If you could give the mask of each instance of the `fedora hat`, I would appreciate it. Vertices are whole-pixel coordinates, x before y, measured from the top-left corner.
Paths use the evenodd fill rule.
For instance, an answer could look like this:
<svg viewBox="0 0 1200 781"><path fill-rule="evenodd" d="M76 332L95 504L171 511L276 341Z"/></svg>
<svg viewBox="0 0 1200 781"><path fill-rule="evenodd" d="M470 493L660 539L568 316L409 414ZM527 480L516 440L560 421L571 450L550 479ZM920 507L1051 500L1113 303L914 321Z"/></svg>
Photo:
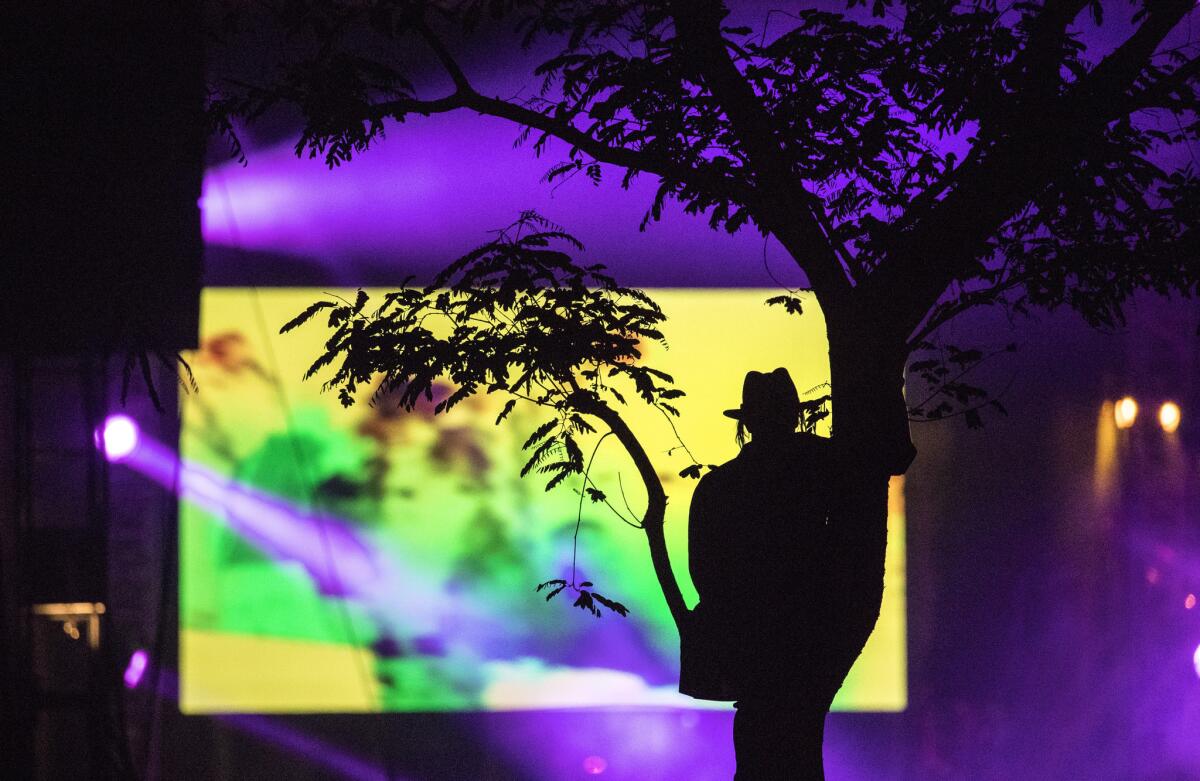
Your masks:
<svg viewBox="0 0 1200 781"><path fill-rule="evenodd" d="M743 386L742 403L740 407L723 411L725 416L741 421L748 416L769 416L798 413L800 409L798 394L792 378L785 368L780 367L769 373L751 371L746 374Z"/></svg>

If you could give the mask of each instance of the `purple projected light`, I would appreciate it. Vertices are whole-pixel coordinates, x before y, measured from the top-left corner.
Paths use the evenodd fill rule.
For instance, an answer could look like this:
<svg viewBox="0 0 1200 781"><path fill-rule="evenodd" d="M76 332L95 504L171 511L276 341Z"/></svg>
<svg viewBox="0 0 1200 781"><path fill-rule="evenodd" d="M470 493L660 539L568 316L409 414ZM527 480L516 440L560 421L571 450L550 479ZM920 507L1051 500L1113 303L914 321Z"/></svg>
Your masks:
<svg viewBox="0 0 1200 781"><path fill-rule="evenodd" d="M487 239L486 231L509 224L521 209L534 209L560 223L587 246L586 261L604 263L624 283L651 286L774 286L773 275L789 285L803 282L797 267L773 242L770 246L770 271L764 268L764 240L756 230L744 230L733 236L709 228L706 220L685 215L677 204L668 203L663 221L639 233L639 223L654 199L657 184L650 175L635 179L628 192L619 186L621 172L609 168L599 188L581 179L556 188L541 181L555 155L567 153L564 145L552 148L547 158L537 159L529 148L512 148L517 129L506 122L478 117L445 115L388 125L389 138L333 172L319 159L297 159L290 144L250 151L247 167L231 162L207 171L201 199L203 237L208 244L301 257L321 267L328 279L359 285L372 267L390 269L393 278L430 273ZM209 268L208 273L226 281L237 278L237 269Z"/></svg>
<svg viewBox="0 0 1200 781"><path fill-rule="evenodd" d="M316 737L294 729L277 720L255 715L243 714L215 714L216 719L264 742L289 751L329 771L329 776L352 781L409 781L406 777L395 774ZM159 698L169 701L177 701L179 688L178 679L174 673L161 672L155 692Z"/></svg>
<svg viewBox="0 0 1200 781"><path fill-rule="evenodd" d="M337 776L353 781L404 781L400 777L309 735L292 730L281 723L261 716L245 714L218 715L220 720L262 740L293 752L325 768Z"/></svg>
<svg viewBox="0 0 1200 781"><path fill-rule="evenodd" d="M381 575L375 553L347 524L331 519L318 518L277 498L241 485L204 467L184 462L160 443L147 439L142 441L126 464L166 487L178 486L180 496L224 518L231 528L257 547L276 558L297 561L304 565L322 593L332 596L365 595Z"/></svg>
<svg viewBox="0 0 1200 781"><path fill-rule="evenodd" d="M128 457L138 447L140 435L139 429L135 421L127 415L121 414L107 416L101 430L96 434L97 446L102 448L107 459L111 462L118 462Z"/></svg>
<svg viewBox="0 0 1200 781"><path fill-rule="evenodd" d="M203 466L185 461L160 443L144 436L123 463L166 488L179 491L180 498L204 509L256 547L276 560L299 562L320 592L327 596L358 600L386 624L404 626L411 631L434 632L447 620L464 621L473 626L492 627L498 620L481 606L431 587L424 571L397 551L384 551L345 521L300 508L279 498L244 485Z"/></svg>
<svg viewBox="0 0 1200 781"><path fill-rule="evenodd" d="M147 668L149 659L148 653L143 649L137 649L131 656L123 675L124 686L129 689L133 689L137 687L143 678Z"/></svg>

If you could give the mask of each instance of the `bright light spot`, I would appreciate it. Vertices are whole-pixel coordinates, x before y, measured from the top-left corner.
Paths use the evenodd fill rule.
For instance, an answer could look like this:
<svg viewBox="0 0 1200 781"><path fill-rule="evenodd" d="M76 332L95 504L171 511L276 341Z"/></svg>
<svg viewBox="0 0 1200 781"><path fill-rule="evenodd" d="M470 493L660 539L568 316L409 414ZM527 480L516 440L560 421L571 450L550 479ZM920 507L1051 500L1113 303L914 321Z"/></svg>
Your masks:
<svg viewBox="0 0 1200 781"><path fill-rule="evenodd" d="M1181 419L1181 409L1176 403L1169 401L1162 404L1159 411L1159 422L1163 430L1168 433L1173 433L1178 429Z"/></svg>
<svg viewBox="0 0 1200 781"><path fill-rule="evenodd" d="M602 757L593 755L583 759L583 768L585 772L591 775L598 775L603 773L607 767L607 761Z"/></svg>
<svg viewBox="0 0 1200 781"><path fill-rule="evenodd" d="M1193 660L1195 669L1198 677L1200 677L1200 646L1197 646L1194 656Z"/></svg>
<svg viewBox="0 0 1200 781"><path fill-rule="evenodd" d="M110 416L105 420L101 435L103 446L103 450L107 459L114 462L122 460L130 454L137 446L139 438L139 432L137 424L127 415L120 414Z"/></svg>
<svg viewBox="0 0 1200 781"><path fill-rule="evenodd" d="M125 686L130 689L136 688L141 681L148 665L148 655L146 651L142 649L137 649L131 656L124 672L123 678Z"/></svg>
<svg viewBox="0 0 1200 781"><path fill-rule="evenodd" d="M1160 578L1160 574L1157 568L1153 567L1149 567L1146 571L1146 579L1149 584L1157 584Z"/></svg>
<svg viewBox="0 0 1200 781"><path fill-rule="evenodd" d="M1191 610L1196 606L1197 600L1196 595L1190 592L1186 597L1184 603L1185 609Z"/></svg>
<svg viewBox="0 0 1200 781"><path fill-rule="evenodd" d="M1118 429L1128 429L1133 425L1136 419L1138 411L1138 406L1135 400L1131 396L1126 396L1117 402L1114 408L1114 420Z"/></svg>

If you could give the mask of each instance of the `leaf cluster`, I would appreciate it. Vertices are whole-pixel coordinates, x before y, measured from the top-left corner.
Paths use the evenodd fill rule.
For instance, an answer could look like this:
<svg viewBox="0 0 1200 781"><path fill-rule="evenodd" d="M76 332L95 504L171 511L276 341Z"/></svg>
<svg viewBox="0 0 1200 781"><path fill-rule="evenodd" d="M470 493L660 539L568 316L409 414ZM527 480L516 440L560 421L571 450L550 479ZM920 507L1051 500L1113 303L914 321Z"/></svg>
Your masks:
<svg viewBox="0 0 1200 781"><path fill-rule="evenodd" d="M571 588L577 595L573 606L592 613L596 617L602 617L601 606L623 617L627 616L629 611L626 606L601 594L595 590L591 582L585 581L576 586L562 579L554 579L539 584L534 591L539 592L546 588L550 588L545 597L547 602L567 588Z"/></svg>
<svg viewBox="0 0 1200 781"><path fill-rule="evenodd" d="M421 401L434 402L435 383L449 383L455 390L433 405L435 413L446 412L476 393L509 395L496 423L503 421L520 399L552 411L553 417L535 430L523 446L530 454L521 474L548 474L547 491L584 469L584 458L576 437L596 431L587 418L602 404L624 404L628 392L672 415L679 413L669 402L683 395L669 375L639 363L643 342L667 343L659 328L665 317L656 303L640 290L618 286L601 265L577 266L564 249L583 250L577 239L535 213L527 211L490 241L451 263L427 287L407 286L388 294L372 309L369 295L360 289L354 301L327 298L314 303L281 328L285 333L324 313L331 335L304 377L332 369L323 389L336 390L343 406L353 405L362 387L373 387L371 403L395 403L410 411Z"/></svg>
<svg viewBox="0 0 1200 781"><path fill-rule="evenodd" d="M1135 32L1128 60L1114 59L1080 39L1087 13L1097 25L1116 7L1146 29L1192 10L1178 0L1153 3L848 0L846 14L829 7L767 13L758 29L723 25L707 43L721 52L698 52L677 29L676 15L722 13L729 4L676 4L659 0L472 0L452 4L415 0L343 1L269 0L262 4L293 48L262 85L227 80L210 92L212 128L232 135L236 120L253 120L280 104L298 108L304 120L296 151L340 165L384 134L385 121L464 108L514 121L540 156L559 138L567 150L545 175L553 183L579 174L598 183L614 163L627 187L638 174L654 175L659 185L642 224L659 219L670 199L731 233L751 223L780 237L780 224L770 208L784 198L798 223L811 220L815 229L786 247L808 273L823 263L840 264L856 296L860 287L913 345L970 307L1000 303L1016 314L1033 307L1071 306L1097 327L1121 325L1123 305L1136 290L1195 295L1200 284L1200 185L1186 158L1200 131L1200 44L1168 38L1169 23L1142 52ZM447 43L486 33L502 47L520 45L495 30L496 20L514 24L524 46L552 51L535 71L542 84L535 96L501 101L478 93ZM431 54L452 81L452 93L422 100L412 84ZM718 87L711 62L729 66L746 91ZM762 122L738 125L731 113L739 99ZM780 169L766 177L755 149L765 146ZM812 251L811 241L826 242L829 252ZM924 314L927 327L911 336Z"/></svg>
<svg viewBox="0 0 1200 781"><path fill-rule="evenodd" d="M160 394L154 380L153 363L156 363L176 377L177 387L184 392L198 392L199 388L190 364L179 352L147 348L129 350L122 365L120 399L122 405L126 404L134 376L135 369L139 372L154 409L160 413L165 411Z"/></svg>
<svg viewBox="0 0 1200 781"><path fill-rule="evenodd" d="M972 348L963 349L952 344L923 341L916 346L913 358L907 366L910 403L908 412L910 420L918 422L930 422L961 416L968 428L977 429L984 426L983 412L987 411L1006 416L1008 412L998 397L1004 392L995 393L968 380L968 376L984 364L1003 354L1015 352L1017 348L1015 342L987 352Z"/></svg>

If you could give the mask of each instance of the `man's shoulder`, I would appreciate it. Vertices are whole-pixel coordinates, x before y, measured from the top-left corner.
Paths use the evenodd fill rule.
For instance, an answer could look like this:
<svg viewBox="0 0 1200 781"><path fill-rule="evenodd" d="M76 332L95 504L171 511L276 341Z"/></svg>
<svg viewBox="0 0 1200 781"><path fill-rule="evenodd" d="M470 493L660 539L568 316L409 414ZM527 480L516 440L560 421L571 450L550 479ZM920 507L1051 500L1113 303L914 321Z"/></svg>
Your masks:
<svg viewBox="0 0 1200 781"><path fill-rule="evenodd" d="M736 481L736 476L741 466L736 457L729 461L712 467L702 475L693 495L710 494L726 490L730 483Z"/></svg>
<svg viewBox="0 0 1200 781"><path fill-rule="evenodd" d="M720 465L711 466L711 468L701 476L696 488L696 492L709 489L725 481L729 475L730 467L733 462L731 461Z"/></svg>

